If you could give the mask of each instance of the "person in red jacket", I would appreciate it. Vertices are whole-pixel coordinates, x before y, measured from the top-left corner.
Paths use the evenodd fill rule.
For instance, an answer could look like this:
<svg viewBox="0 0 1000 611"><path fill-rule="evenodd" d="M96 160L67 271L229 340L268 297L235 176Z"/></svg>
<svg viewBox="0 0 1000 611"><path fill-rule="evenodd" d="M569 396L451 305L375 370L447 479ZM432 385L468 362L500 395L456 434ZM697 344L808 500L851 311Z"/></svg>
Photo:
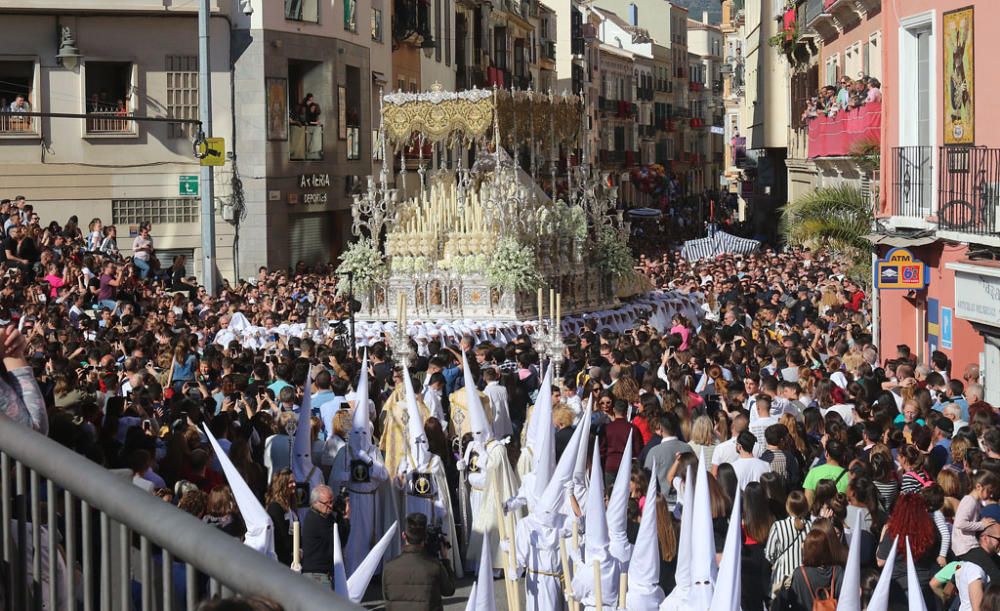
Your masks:
<svg viewBox="0 0 1000 611"><path fill-rule="evenodd" d="M613 485L628 438L632 435L632 457L638 456L644 446L642 436L638 428L626 419L628 403L622 400L616 400L613 406L613 420L604 427L603 433L599 439L600 454L604 469L606 485Z"/></svg>

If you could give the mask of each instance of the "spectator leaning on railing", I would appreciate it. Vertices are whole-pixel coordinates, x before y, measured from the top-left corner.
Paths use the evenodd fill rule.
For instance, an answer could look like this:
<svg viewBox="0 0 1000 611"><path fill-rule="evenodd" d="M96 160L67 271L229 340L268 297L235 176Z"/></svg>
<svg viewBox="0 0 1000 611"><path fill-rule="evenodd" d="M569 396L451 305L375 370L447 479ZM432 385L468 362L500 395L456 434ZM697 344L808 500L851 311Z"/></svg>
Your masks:
<svg viewBox="0 0 1000 611"><path fill-rule="evenodd" d="M847 76L841 77L837 87L829 85L821 87L818 91L816 97L809 98L806 102L801 117L803 123L822 115L832 118L836 116L838 112L860 108L867 104L881 102L882 98L881 85L880 80L864 75L853 81Z"/></svg>
<svg viewBox="0 0 1000 611"><path fill-rule="evenodd" d="M30 427L43 434L48 434L48 419L45 403L31 367L25 357L27 341L17 328L11 325L0 331L0 352L2 356L5 375L0 378L0 408L6 416L19 423ZM1 321L8 326L10 321Z"/></svg>

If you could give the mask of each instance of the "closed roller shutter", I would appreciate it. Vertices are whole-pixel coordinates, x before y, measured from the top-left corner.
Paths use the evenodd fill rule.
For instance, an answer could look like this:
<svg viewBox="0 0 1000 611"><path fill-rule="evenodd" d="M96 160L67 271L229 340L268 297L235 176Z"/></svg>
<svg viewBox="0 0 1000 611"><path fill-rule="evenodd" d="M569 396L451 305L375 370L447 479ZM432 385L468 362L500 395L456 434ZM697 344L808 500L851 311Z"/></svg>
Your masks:
<svg viewBox="0 0 1000 611"><path fill-rule="evenodd" d="M329 262L330 256L330 245L328 241L332 237L329 231L331 213L324 212L291 215L289 222L289 267L294 268L300 260L311 266Z"/></svg>

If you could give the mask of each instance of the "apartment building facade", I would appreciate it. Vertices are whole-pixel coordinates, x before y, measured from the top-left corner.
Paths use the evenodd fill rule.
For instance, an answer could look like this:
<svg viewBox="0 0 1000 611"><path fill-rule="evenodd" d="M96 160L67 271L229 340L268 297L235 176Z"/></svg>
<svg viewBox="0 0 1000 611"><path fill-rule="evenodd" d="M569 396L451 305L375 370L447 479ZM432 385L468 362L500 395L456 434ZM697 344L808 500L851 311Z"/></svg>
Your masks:
<svg viewBox="0 0 1000 611"><path fill-rule="evenodd" d="M881 169L883 186L877 211L876 255L885 260L893 247L903 249L917 261L926 264L926 284L911 289L878 291L876 309L883 353L891 356L894 345L907 343L923 363L935 349L952 358L954 374L969 364L980 364L987 395L985 399L995 405L1000 401L1000 225L1000 125L988 119L991 103L1000 93L1000 85L991 76L990 58L998 43L992 36L992 25L1000 19L1000 5L992 1L914 0L903 3L883 3L883 108Z"/></svg>
<svg viewBox="0 0 1000 611"><path fill-rule="evenodd" d="M176 253L188 255L189 272L200 273L201 243L198 186L199 165L192 152L194 128L178 124L144 122L133 117L198 119L198 43L197 4L147 0L125 3L58 0L44 3L0 3L0 10L19 9L2 16L0 34L13 52L0 58L1 80L27 89L33 108L42 112L85 113L85 119L37 118L14 133L10 125L0 125L0 160L9 171L0 176L0 192L25 195L45 217L61 221L75 214L85 224L94 216L119 227L119 241L127 250L139 222L151 221L158 251L165 262ZM226 164L215 171L216 261L222 278L254 276L258 267L282 268L333 261L350 238L350 196L372 170L372 118L378 109L377 95L391 69L388 7L379 0L354 0L336 6L315 1L251 2L252 15L245 14L247 0L214 0L211 5L210 46L214 137L226 138ZM75 59L59 55L69 44L79 52Z"/></svg>

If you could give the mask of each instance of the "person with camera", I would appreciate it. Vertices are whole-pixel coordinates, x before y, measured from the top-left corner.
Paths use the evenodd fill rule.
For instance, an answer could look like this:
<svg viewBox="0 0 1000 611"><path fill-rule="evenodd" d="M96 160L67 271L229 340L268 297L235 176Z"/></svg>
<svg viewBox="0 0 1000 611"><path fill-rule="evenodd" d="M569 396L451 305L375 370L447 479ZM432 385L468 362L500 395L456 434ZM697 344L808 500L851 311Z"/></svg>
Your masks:
<svg viewBox="0 0 1000 611"><path fill-rule="evenodd" d="M301 542L302 553L301 558L301 566L302 574L324 585L330 586L333 561L333 528L341 528L341 540L347 540L345 530L347 515L346 508L339 508L333 490L325 485L317 485L312 488L309 495L309 508L303 520Z"/></svg>
<svg viewBox="0 0 1000 611"><path fill-rule="evenodd" d="M435 611L443 609L442 597L449 596L455 593L455 575L448 557L448 544L441 536L428 537L428 519L424 513L411 513L406 518L406 527L403 535L404 543L401 555L385 564L383 572L383 594L387 611ZM433 543L436 549L430 549L429 543Z"/></svg>

